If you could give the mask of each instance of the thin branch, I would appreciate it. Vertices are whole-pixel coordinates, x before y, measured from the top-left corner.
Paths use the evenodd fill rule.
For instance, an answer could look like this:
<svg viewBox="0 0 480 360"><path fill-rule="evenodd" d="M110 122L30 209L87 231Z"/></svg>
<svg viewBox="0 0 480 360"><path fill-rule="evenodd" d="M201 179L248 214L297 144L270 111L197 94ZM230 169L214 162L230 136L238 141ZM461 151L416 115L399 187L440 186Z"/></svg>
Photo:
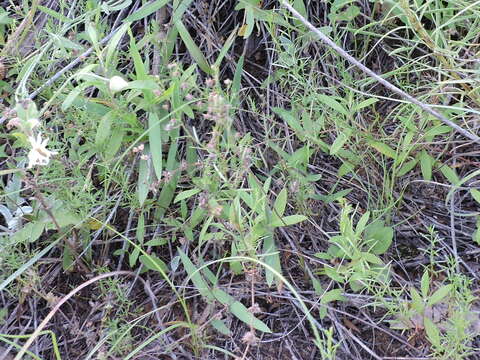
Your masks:
<svg viewBox="0 0 480 360"><path fill-rule="evenodd" d="M336 44L328 37L315 27L297 11L285 0L281 0L282 4L292 13L294 17L301 21L304 25L317 35L323 42L332 48L341 56L368 75L383 85L390 90L416 105L426 112L432 115L464 136L475 142L480 143L480 137L464 129L450 120L440 113L435 110L428 104L423 103L383 78L351 56L346 51Z"/></svg>

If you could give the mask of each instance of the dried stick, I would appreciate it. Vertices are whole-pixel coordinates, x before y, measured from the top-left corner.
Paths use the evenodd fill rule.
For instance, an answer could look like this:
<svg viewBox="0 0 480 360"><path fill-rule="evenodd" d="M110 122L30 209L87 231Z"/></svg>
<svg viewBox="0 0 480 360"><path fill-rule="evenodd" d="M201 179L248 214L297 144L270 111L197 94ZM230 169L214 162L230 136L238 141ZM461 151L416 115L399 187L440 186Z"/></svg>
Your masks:
<svg viewBox="0 0 480 360"><path fill-rule="evenodd" d="M428 104L423 103L383 78L351 56L346 51L336 44L328 37L315 27L297 11L285 0L281 0L282 5L286 7L293 15L293 16L299 20L309 29L313 32L326 44L332 48L341 56L355 66L390 90L416 105L426 112L432 115L464 136L475 142L480 143L480 137L464 129L450 120L440 113L435 110Z"/></svg>

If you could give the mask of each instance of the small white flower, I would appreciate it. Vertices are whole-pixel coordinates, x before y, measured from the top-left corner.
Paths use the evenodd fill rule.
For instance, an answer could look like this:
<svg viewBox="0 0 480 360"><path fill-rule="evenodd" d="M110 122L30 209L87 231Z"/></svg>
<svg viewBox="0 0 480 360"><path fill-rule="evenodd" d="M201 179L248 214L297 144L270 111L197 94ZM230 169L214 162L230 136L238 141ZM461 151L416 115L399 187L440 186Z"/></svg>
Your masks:
<svg viewBox="0 0 480 360"><path fill-rule="evenodd" d="M113 76L109 81L109 89L114 93L124 90L127 86L128 88L129 83L119 76Z"/></svg>
<svg viewBox="0 0 480 360"><path fill-rule="evenodd" d="M29 163L27 168L31 168L36 165L48 165L51 156L56 154L58 152L46 150L46 146L49 140L47 139L42 140L40 132L36 138L31 135L28 139L32 147L28 155Z"/></svg>

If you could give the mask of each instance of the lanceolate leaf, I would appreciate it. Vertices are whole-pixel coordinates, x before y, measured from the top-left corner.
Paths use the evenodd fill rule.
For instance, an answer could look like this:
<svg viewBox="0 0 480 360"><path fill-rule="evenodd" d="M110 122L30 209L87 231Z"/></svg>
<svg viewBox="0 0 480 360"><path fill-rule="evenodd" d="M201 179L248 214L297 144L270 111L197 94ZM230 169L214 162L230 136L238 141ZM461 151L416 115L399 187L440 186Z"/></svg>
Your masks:
<svg viewBox="0 0 480 360"><path fill-rule="evenodd" d="M448 295L451 291L453 287L453 285L449 284L450 285L445 285L441 287L437 290L431 296L428 300L428 305L431 306L438 303Z"/></svg>
<svg viewBox="0 0 480 360"><path fill-rule="evenodd" d="M207 283L201 274L185 253L178 247L178 250L180 257L185 269L189 276L191 280L201 295L205 298L210 301L214 299L214 297Z"/></svg>
<svg viewBox="0 0 480 360"><path fill-rule="evenodd" d="M174 203L176 203L189 198L197 194L202 190L195 188L193 189L187 190L180 193L175 197Z"/></svg>
<svg viewBox="0 0 480 360"><path fill-rule="evenodd" d="M282 272L279 253L276 246L274 236L273 238L273 233L269 233L264 239L263 250L264 254L266 254L264 260L266 264L270 266L274 269L281 274ZM274 279L274 273L266 268L266 280L268 287L272 286Z"/></svg>
<svg viewBox="0 0 480 360"><path fill-rule="evenodd" d="M287 202L287 192L286 188L283 188L278 195L275 201L274 206L274 214L280 217L282 217L285 211Z"/></svg>
<svg viewBox="0 0 480 360"><path fill-rule="evenodd" d="M278 219L273 221L271 225L271 226L276 227L293 225L306 220L307 218L306 216L302 215L291 215L289 216L283 217L282 219Z"/></svg>
<svg viewBox="0 0 480 360"><path fill-rule="evenodd" d="M379 152L388 157L395 159L397 158L397 155L395 151L388 145L384 143L377 141L370 140L372 141L368 141L368 144Z"/></svg>
<svg viewBox="0 0 480 360"><path fill-rule="evenodd" d="M267 325L262 321L253 316L253 315L241 302L237 301L231 296L222 290L218 289L213 289L212 292L216 299L221 303L229 307L230 312L240 320L249 326L253 326L257 330L268 333L271 333L271 331Z"/></svg>
<svg viewBox="0 0 480 360"><path fill-rule="evenodd" d="M475 200L480 204L480 191L476 189L472 189L471 188L470 193Z"/></svg>
<svg viewBox="0 0 480 360"><path fill-rule="evenodd" d="M195 43L187 29L182 22L179 20L175 22L175 25L178 30L179 34L188 50L190 54L197 63L198 65L205 73L210 74L213 72L205 57L201 51Z"/></svg>
<svg viewBox="0 0 480 360"><path fill-rule="evenodd" d="M151 181L151 168L152 162L150 158L145 160L141 159L139 161L139 172L137 186L137 194L140 206L143 206L148 194ZM148 144L145 148L144 152L148 157L150 154Z"/></svg>
<svg viewBox="0 0 480 360"><path fill-rule="evenodd" d="M149 112L149 140L152 159L155 172L157 179L160 180L162 176L163 157L162 154L162 144L160 123L160 119L158 115L154 112Z"/></svg>
<svg viewBox="0 0 480 360"><path fill-rule="evenodd" d="M145 5L131 15L127 17L122 21L126 22L131 22L139 20L154 13L155 12L160 9L170 1L171 0L159 0L152 2Z"/></svg>

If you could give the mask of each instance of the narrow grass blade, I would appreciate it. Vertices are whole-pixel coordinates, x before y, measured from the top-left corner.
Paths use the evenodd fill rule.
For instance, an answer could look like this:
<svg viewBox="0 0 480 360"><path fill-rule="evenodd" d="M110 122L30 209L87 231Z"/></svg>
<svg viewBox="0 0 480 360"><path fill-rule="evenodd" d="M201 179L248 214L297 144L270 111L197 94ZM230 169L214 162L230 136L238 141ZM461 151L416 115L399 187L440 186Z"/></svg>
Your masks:
<svg viewBox="0 0 480 360"><path fill-rule="evenodd" d="M208 74L212 74L212 70L205 57L201 51L195 43L187 29L180 20L174 23L177 29L190 54L199 66L204 72Z"/></svg>

